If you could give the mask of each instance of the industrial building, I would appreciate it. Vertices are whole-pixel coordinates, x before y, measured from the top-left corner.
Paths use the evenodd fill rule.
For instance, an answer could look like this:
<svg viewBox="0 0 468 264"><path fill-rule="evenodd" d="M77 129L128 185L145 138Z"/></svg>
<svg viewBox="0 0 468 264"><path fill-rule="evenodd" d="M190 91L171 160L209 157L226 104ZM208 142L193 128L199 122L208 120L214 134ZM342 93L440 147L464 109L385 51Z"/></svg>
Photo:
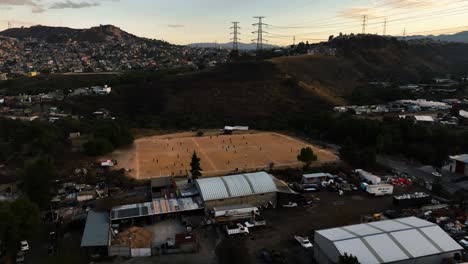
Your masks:
<svg viewBox="0 0 468 264"><path fill-rule="evenodd" d="M468 154L464 154L462 155L452 156L449 158L453 161L452 162L450 165L450 171L456 173L466 176L468 176Z"/></svg>
<svg viewBox="0 0 468 264"><path fill-rule="evenodd" d="M85 227L82 238L81 243L81 247L86 248L89 254L93 255L98 254L102 256L106 256L109 242L109 232L110 228L109 219L109 213L102 213L91 211L89 211L88 214Z"/></svg>
<svg viewBox="0 0 468 264"><path fill-rule="evenodd" d="M396 219L348 226L316 231L314 238L314 257L319 264L338 263L339 257L345 254L356 256L360 263L372 264L377 263L393 263L397 264L416 263L423 263L427 264L436 263L443 263L443 260L450 259L461 256L463 248L437 225L433 223L414 217Z"/></svg>
<svg viewBox="0 0 468 264"><path fill-rule="evenodd" d="M229 176L198 179L195 181L197 189L201 196L204 203L205 210L209 211L215 207L220 207L240 205L262 206L267 205L272 203L276 204L277 192L278 190L272 176L265 172L258 172L254 173L250 173L234 175Z"/></svg>
<svg viewBox="0 0 468 264"><path fill-rule="evenodd" d="M318 264L338 263L339 257L345 254L356 256L360 263L366 264L383 263L388 263L403 264L410 263L439 264L448 259L460 258L463 248L436 224L414 217L367 223L335 228L316 231L314 238L314 256Z"/></svg>

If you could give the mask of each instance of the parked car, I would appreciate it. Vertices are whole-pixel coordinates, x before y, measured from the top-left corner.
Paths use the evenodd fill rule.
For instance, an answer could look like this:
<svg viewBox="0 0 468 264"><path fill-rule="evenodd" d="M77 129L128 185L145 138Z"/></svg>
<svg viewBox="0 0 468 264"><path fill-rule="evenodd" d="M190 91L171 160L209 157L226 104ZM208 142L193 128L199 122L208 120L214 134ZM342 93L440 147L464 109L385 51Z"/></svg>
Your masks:
<svg viewBox="0 0 468 264"><path fill-rule="evenodd" d="M16 263L24 263L25 259L25 256L24 251L18 251L16 258Z"/></svg>
<svg viewBox="0 0 468 264"><path fill-rule="evenodd" d="M313 246L307 237L304 237L296 235L294 237L296 241L300 243L302 247L306 249L310 248L314 247Z"/></svg>
<svg viewBox="0 0 468 264"><path fill-rule="evenodd" d="M29 249L29 245L27 241L25 240L23 241L21 241L20 244L20 250L23 251L28 251Z"/></svg>
<svg viewBox="0 0 468 264"><path fill-rule="evenodd" d="M442 174L436 171L435 171L431 173L433 176L438 177L442 177Z"/></svg>
<svg viewBox="0 0 468 264"><path fill-rule="evenodd" d="M49 232L49 241L55 241L57 239L56 232L52 231L54 232Z"/></svg>
<svg viewBox="0 0 468 264"><path fill-rule="evenodd" d="M291 208L298 207L298 204L294 202L289 202L288 204L284 204L283 207L286 208Z"/></svg>
<svg viewBox="0 0 468 264"><path fill-rule="evenodd" d="M459 241L459 243L464 249L468 249L468 237L465 237L465 238Z"/></svg>

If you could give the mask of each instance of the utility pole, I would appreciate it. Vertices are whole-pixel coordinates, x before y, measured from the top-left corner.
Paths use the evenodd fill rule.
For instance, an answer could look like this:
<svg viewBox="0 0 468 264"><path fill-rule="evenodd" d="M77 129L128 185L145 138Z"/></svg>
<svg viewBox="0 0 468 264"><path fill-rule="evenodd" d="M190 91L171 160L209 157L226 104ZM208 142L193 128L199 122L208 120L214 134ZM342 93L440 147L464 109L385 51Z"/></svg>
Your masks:
<svg viewBox="0 0 468 264"><path fill-rule="evenodd" d="M384 21L383 36L386 36L387 26L387 19L386 17Z"/></svg>
<svg viewBox="0 0 468 264"><path fill-rule="evenodd" d="M8 22L8 29L11 29L12 28L12 24L9 20Z"/></svg>
<svg viewBox="0 0 468 264"><path fill-rule="evenodd" d="M241 28L238 26L239 22L232 22L233 26L233 27L230 28L234 30L233 31L231 34L233 35L232 42L233 40L233 46L232 50L234 51L238 51L238 41L241 40L237 36L241 34L237 31Z"/></svg>
<svg viewBox="0 0 468 264"><path fill-rule="evenodd" d="M259 22L254 24L253 25L253 26L257 26L257 31L252 32L253 34L257 34L257 40L256 38L257 44L257 49L256 47L257 52L257 56L263 49L263 42L265 41L263 38L263 33L268 33L263 31L263 26L265 25L262 20L263 20L264 16L255 16L257 17L252 17L259 20ZM254 41L256 40L251 40Z"/></svg>
<svg viewBox="0 0 468 264"><path fill-rule="evenodd" d="M403 33L403 39L406 39L406 28L404 28Z"/></svg>
<svg viewBox="0 0 468 264"><path fill-rule="evenodd" d="M293 46L295 46L295 36L293 36Z"/></svg>
<svg viewBox="0 0 468 264"><path fill-rule="evenodd" d="M363 15L362 30L362 34L365 34L366 27L367 21L367 15Z"/></svg>

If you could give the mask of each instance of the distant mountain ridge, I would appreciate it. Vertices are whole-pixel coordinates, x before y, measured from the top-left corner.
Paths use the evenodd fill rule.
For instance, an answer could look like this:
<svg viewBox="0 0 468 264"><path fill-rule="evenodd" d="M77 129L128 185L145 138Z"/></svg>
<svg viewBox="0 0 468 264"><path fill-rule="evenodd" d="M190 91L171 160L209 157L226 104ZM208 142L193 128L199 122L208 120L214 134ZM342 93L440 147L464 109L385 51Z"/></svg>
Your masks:
<svg viewBox="0 0 468 264"><path fill-rule="evenodd" d="M187 45L191 47L208 48L214 48L219 47L225 49L232 49L233 45L233 43L232 42L224 43L216 43L209 42L205 43L192 43ZM239 43L238 46L240 50L255 50L258 44L254 43ZM263 44L263 48L268 49L279 48L280 46L273 45L269 44Z"/></svg>
<svg viewBox="0 0 468 264"><path fill-rule="evenodd" d="M76 29L65 27L57 27L41 26L39 25L26 28L13 28L0 32L0 36L1 36L23 40L27 38L33 38L42 40L51 43L66 43L72 41L85 41L93 43L114 42L122 43L148 41L150 39L141 38L127 32L113 25L102 25L86 29Z"/></svg>
<svg viewBox="0 0 468 264"><path fill-rule="evenodd" d="M468 43L468 31L465 31L453 34L432 35L416 35L403 37L401 36L397 38L401 39L409 40L426 39L430 39L438 41L450 42L467 43Z"/></svg>

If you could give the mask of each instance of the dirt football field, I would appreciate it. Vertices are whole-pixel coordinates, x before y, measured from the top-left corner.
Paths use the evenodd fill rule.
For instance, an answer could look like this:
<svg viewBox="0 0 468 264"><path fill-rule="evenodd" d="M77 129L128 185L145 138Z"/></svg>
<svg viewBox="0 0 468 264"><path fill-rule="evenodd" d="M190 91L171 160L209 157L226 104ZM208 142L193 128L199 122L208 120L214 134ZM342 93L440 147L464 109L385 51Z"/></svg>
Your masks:
<svg viewBox="0 0 468 264"><path fill-rule="evenodd" d="M196 152L201 161L202 172L203 176L214 176L225 175L243 171L254 171L269 168L269 163L274 163L274 168L300 167L304 165L296 160L301 148L308 146L312 147L318 158L318 163L323 163L337 161L338 157L333 151L320 148L282 134L266 132L257 133L225 135L209 135L197 138L193 133L184 133L145 137L136 140L131 148L119 150L104 158L116 159L118 163L117 169L123 168L131 170L130 176L139 179L144 179L168 176L186 176L190 166L192 152Z"/></svg>

